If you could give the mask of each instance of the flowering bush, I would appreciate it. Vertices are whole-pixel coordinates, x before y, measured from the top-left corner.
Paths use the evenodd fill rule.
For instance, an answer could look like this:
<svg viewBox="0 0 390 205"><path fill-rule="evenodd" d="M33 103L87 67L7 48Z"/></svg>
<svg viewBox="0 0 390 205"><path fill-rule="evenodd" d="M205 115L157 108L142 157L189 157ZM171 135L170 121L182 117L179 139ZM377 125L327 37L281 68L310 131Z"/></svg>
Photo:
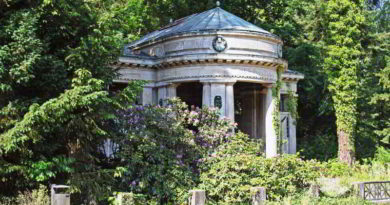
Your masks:
<svg viewBox="0 0 390 205"><path fill-rule="evenodd" d="M250 188L260 186L266 188L268 199L271 200L280 199L285 196L297 193L308 187L310 183L318 177L317 167L321 165L315 161L306 161L302 160L296 155L284 155L273 158L264 158L261 145L256 139L251 139L246 135L242 133L238 133L225 144L219 147L217 152L211 157L207 158L201 166L201 174L200 178L201 182L197 187L206 191L209 204L250 204L251 195Z"/></svg>
<svg viewBox="0 0 390 205"><path fill-rule="evenodd" d="M134 193L144 194L155 198L161 203L165 203L171 201L185 201L188 190L196 186L198 179L198 174L197 167L199 160L205 157L209 153L223 143L229 136L235 125L227 119L220 119L219 113L217 109L209 108L194 108L190 110L186 104L177 99L173 99L168 101L166 106L134 106L129 109L118 111L116 123L119 129L119 134L114 140L119 146L119 150L116 155L120 161L117 175L120 179L120 191L130 191Z"/></svg>

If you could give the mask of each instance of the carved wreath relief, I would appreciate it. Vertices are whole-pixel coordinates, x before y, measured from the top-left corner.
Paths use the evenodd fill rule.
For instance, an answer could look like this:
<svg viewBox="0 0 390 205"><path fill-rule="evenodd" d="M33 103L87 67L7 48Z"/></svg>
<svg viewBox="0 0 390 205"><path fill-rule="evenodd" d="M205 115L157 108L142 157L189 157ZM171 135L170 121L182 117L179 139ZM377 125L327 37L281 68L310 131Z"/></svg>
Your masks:
<svg viewBox="0 0 390 205"><path fill-rule="evenodd" d="M221 36L216 36L218 37L214 38L212 45L213 45L214 50L218 51L216 52L221 52L225 50L227 47L227 43L225 39Z"/></svg>
<svg viewBox="0 0 390 205"><path fill-rule="evenodd" d="M222 97L220 96L215 96L214 101L214 107L216 107L220 109L222 108Z"/></svg>

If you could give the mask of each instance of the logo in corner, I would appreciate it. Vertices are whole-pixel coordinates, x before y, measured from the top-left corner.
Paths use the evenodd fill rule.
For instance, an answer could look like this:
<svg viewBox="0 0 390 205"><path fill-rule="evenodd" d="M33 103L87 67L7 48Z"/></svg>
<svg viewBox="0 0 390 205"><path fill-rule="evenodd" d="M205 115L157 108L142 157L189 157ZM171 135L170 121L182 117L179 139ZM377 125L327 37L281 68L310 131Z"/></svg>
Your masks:
<svg viewBox="0 0 390 205"><path fill-rule="evenodd" d="M217 52L221 52L225 50L226 50L227 46L227 43L225 39L221 36L216 36L218 37L215 37L212 44L215 51L216 50Z"/></svg>

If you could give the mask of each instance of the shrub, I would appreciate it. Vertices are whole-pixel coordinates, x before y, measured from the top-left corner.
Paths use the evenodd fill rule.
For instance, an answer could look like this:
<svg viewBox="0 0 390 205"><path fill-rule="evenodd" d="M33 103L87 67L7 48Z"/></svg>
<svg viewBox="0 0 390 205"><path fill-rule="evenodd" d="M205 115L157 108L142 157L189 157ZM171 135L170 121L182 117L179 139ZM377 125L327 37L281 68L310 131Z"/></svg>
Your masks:
<svg viewBox="0 0 390 205"><path fill-rule="evenodd" d="M306 139L298 140L298 148L300 155L306 159L314 159L322 161L328 161L329 159L336 158L338 153L338 145L337 136L332 134L324 134L317 136L310 139Z"/></svg>
<svg viewBox="0 0 390 205"><path fill-rule="evenodd" d="M250 187L261 186L266 188L268 197L272 200L279 199L286 195L296 193L308 186L311 181L315 180L318 176L316 168L320 165L315 161L303 161L296 155L283 155L278 157L267 159L261 154L264 149L259 149L259 142L253 139L249 139L247 135L240 133L231 138L229 142L221 146L213 156L205 159L202 165L201 179L201 183L198 187L206 191L210 204L237 204L241 203L250 204Z"/></svg>
<svg viewBox="0 0 390 205"><path fill-rule="evenodd" d="M0 204L5 205L16 205L14 204L21 205L50 205L50 198L48 194L48 192L45 186L43 185L39 185L39 188L31 191L18 192L20 193L15 197L0 197Z"/></svg>
<svg viewBox="0 0 390 205"><path fill-rule="evenodd" d="M325 168L325 173L322 174L324 174L328 177L347 176L351 175L353 171L353 170L348 164L341 162L336 158L334 159L332 159L327 162L324 162L323 164Z"/></svg>
<svg viewBox="0 0 390 205"><path fill-rule="evenodd" d="M145 196L141 194L125 193L114 193L115 196L114 197L110 197L109 201L111 205L143 205L147 204Z"/></svg>
<svg viewBox="0 0 390 205"><path fill-rule="evenodd" d="M377 152L376 152L374 160L381 163L386 164L386 163L390 163L390 149L386 149L385 147L378 147Z"/></svg>
<svg viewBox="0 0 390 205"><path fill-rule="evenodd" d="M196 186L198 179L198 173L197 166L198 160L224 142L229 135L229 130L234 130L234 124L226 119L220 119L218 109L206 108L190 110L186 104L177 99L169 100L166 106L135 106L129 109L118 112L118 118L117 125L120 132L114 140L119 147L119 152L116 154L119 162L117 165L119 185L118 190L138 194L144 194L150 199L157 199L158 203L179 202L184 202L187 198L188 190Z"/></svg>
<svg viewBox="0 0 390 205"><path fill-rule="evenodd" d="M0 204L3 205L12 205L17 204L16 199L17 198L13 197L0 196Z"/></svg>

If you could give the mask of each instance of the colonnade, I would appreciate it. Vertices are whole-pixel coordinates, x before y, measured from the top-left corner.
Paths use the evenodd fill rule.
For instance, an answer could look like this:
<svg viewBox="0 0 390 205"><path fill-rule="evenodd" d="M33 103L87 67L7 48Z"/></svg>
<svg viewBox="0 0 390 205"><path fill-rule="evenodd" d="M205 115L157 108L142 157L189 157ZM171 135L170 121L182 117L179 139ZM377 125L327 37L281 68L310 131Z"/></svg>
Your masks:
<svg viewBox="0 0 390 205"><path fill-rule="evenodd" d="M235 120L234 99L234 85L237 81L227 80L206 80L204 81L200 81L203 85L202 100L202 104L209 107L219 107L221 116L229 119L233 121ZM273 114L275 110L275 101L272 96L272 89L273 83L266 86L265 103L265 129L266 157L273 157L277 155L277 139L273 123ZM176 88L180 85L177 83L170 83L168 84L160 84L157 88L157 96L153 91L153 87L149 86L144 86L142 96L142 103L143 105L155 103L160 104L166 99L176 97L177 95Z"/></svg>

